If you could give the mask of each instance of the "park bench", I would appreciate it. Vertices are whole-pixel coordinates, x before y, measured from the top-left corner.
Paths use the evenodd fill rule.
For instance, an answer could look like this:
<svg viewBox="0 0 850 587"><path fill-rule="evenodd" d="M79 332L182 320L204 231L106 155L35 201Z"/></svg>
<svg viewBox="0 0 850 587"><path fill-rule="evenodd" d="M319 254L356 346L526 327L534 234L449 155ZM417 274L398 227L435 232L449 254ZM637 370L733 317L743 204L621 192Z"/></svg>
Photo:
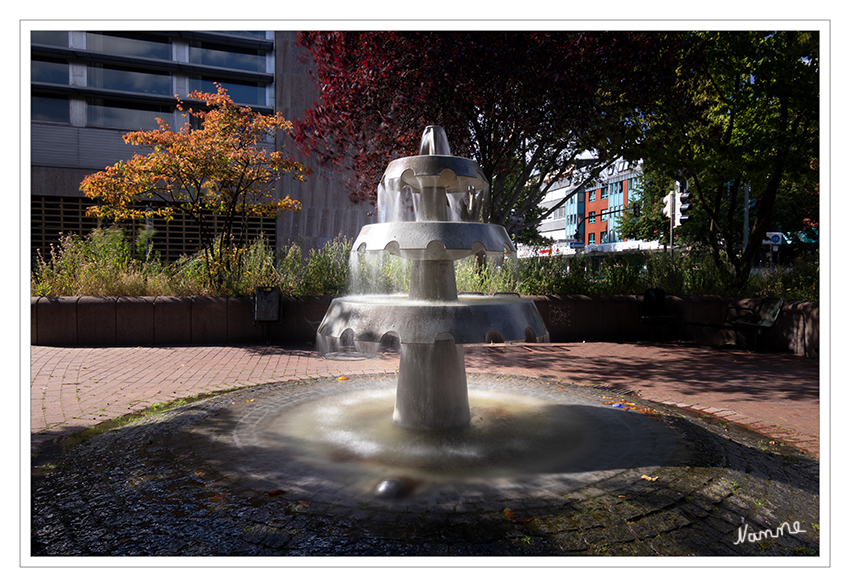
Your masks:
<svg viewBox="0 0 850 587"><path fill-rule="evenodd" d="M770 297L755 300L747 306L733 306L729 308L723 327L745 332L744 344L746 349L746 333L753 332L753 351L757 350L758 335L764 331L774 326L784 305L784 298Z"/></svg>

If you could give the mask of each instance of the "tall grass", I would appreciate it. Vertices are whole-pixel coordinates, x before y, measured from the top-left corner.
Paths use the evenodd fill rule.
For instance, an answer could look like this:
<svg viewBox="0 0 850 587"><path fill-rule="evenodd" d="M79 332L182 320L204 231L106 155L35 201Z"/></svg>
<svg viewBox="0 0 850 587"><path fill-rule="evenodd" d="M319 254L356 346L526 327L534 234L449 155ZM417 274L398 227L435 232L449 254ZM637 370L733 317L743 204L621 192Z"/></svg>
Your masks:
<svg viewBox="0 0 850 587"><path fill-rule="evenodd" d="M291 244L275 253L274 246L261 236L239 252L240 266L217 287L210 286L203 253L168 264L162 262L144 246L150 234L131 240L118 228L96 230L85 236L62 235L58 246L54 246L46 256L39 252L31 274L31 294L37 296L252 295L257 287L278 286L284 296L336 295L348 292L369 293L407 292L410 284L410 263L391 255L350 255L352 241L340 235L319 249L304 251L299 244ZM672 255L635 253L594 259L584 256L517 259L497 257L462 259L455 264L458 292L515 292L527 295L637 294L651 287L663 288L669 295L711 295L753 297L780 296L788 300L815 301L819 296L819 270L817 259L800 259L791 266L752 274L744 291L734 291L730 272L720 270L706 254L692 253Z"/></svg>
<svg viewBox="0 0 850 587"><path fill-rule="evenodd" d="M37 296L72 296L77 295L110 296L161 295L174 291L174 284L167 267L154 258L140 258L132 245L128 243L120 229L97 229L85 237L67 234L60 235L59 246L52 246L47 259L39 250L31 276L31 293Z"/></svg>
<svg viewBox="0 0 850 587"><path fill-rule="evenodd" d="M48 256L39 251L31 273L31 296L121 296L196 295L232 296L251 295L257 287L279 286L284 295L299 297L310 295L332 295L344 292L348 282L348 251L352 243L341 236L321 248L302 255L300 246L295 244L281 251L280 262L276 264L274 247L262 236L239 252L240 266L217 286L210 285L207 259L202 252L167 265L151 254L145 255L145 248L136 246L120 228L95 229L86 236L62 235L58 246L52 246Z"/></svg>

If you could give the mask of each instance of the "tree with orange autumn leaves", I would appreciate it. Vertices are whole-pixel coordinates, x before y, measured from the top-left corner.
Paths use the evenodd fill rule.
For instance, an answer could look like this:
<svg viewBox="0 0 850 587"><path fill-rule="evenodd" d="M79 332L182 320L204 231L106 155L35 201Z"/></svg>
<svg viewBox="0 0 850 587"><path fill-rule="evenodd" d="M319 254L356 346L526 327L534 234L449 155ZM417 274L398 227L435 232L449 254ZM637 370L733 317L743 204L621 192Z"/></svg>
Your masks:
<svg viewBox="0 0 850 587"><path fill-rule="evenodd" d="M290 132L293 125L280 114L266 115L235 104L221 85L216 93L193 92L187 97L205 105L202 109L189 108L177 97L177 108L191 119L198 120L194 126L189 119L179 131L173 131L164 120L157 118L159 130L129 132L123 138L126 143L146 148L150 151L119 162L85 178L80 187L86 196L99 202L87 209L87 215L118 220L160 217L170 220L178 213L191 218L199 227L201 245L211 286L220 288L239 271L247 233L247 219L251 216L275 216L282 212L300 210L300 203L287 197L274 199L274 182L285 174L304 182L305 167L289 155L262 144L273 139L275 132ZM217 232L211 214L217 215L221 229Z"/></svg>

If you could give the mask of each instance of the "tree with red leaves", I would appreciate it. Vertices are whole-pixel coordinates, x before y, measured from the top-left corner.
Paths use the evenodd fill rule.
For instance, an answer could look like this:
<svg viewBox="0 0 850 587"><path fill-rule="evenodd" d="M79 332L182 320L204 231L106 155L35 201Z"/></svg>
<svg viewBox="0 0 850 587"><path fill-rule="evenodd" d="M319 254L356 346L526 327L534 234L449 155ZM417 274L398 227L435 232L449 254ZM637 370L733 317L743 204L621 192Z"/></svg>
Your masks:
<svg viewBox="0 0 850 587"><path fill-rule="evenodd" d="M299 34L299 42L310 51L321 91L318 102L296 125L294 136L307 153L319 156L319 161L352 170L351 200L371 199L389 160L416 154L422 129L433 123L445 127L454 154L476 160L490 183L490 198L477 219L514 228L518 216L533 224L550 212L537 208L549 187L564 179L581 180L567 197L578 193L618 156L634 156L640 136L623 121L640 110L640 96L656 95L665 82L665 75L673 70L670 38L662 34L618 32L309 32Z"/></svg>

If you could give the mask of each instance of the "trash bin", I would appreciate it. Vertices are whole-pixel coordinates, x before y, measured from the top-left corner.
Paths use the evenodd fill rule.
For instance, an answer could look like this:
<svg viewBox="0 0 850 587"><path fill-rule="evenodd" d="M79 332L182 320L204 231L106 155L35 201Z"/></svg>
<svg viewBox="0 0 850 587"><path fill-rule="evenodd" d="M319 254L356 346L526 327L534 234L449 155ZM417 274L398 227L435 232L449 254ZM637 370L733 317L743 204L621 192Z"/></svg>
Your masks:
<svg viewBox="0 0 850 587"><path fill-rule="evenodd" d="M254 319L255 323L280 322L280 289L275 286L273 287L257 287L255 291L254 306Z"/></svg>

